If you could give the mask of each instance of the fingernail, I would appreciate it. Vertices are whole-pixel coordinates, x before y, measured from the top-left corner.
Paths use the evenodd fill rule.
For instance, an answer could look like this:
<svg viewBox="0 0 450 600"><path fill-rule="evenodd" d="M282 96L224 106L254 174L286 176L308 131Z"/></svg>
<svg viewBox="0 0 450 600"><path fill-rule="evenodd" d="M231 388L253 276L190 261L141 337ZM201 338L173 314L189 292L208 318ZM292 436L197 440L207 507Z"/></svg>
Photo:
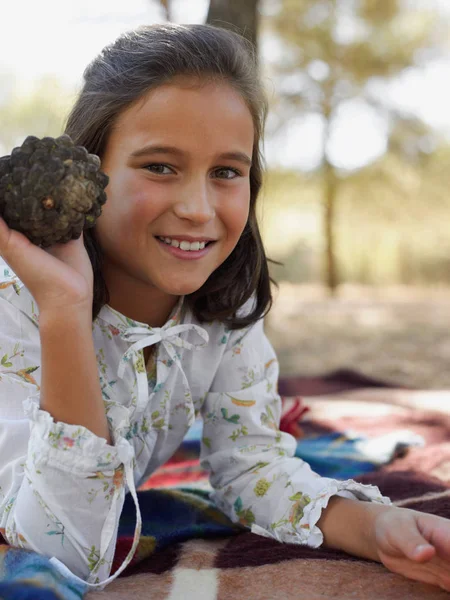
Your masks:
<svg viewBox="0 0 450 600"><path fill-rule="evenodd" d="M425 550L433 547L429 544L421 544L415 548L415 554L419 554L423 552Z"/></svg>

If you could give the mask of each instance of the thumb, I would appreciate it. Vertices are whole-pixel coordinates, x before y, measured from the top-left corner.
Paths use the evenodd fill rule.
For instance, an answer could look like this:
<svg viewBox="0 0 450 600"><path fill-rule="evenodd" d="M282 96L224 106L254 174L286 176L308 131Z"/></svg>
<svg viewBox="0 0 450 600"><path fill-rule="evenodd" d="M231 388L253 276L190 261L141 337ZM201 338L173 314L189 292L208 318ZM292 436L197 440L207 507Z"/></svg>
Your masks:
<svg viewBox="0 0 450 600"><path fill-rule="evenodd" d="M417 528L411 529L406 532L402 542L402 546L404 553L409 559L419 563L427 562L429 560L435 555L435 549L423 536Z"/></svg>
<svg viewBox="0 0 450 600"><path fill-rule="evenodd" d="M10 230L3 219L3 218L0 217L0 255L2 255L6 251L10 238Z"/></svg>

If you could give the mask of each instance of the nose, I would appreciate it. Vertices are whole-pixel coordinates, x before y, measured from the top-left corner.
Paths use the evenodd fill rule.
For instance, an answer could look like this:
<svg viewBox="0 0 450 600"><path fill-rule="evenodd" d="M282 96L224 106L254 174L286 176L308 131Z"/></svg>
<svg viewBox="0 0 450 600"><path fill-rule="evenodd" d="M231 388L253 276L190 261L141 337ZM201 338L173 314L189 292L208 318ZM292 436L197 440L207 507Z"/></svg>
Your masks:
<svg viewBox="0 0 450 600"><path fill-rule="evenodd" d="M179 193L173 209L177 217L181 219L186 219L199 224L205 224L214 218L215 214L213 195L213 191L208 186L208 182L201 177L192 180L184 186L183 190L179 190Z"/></svg>

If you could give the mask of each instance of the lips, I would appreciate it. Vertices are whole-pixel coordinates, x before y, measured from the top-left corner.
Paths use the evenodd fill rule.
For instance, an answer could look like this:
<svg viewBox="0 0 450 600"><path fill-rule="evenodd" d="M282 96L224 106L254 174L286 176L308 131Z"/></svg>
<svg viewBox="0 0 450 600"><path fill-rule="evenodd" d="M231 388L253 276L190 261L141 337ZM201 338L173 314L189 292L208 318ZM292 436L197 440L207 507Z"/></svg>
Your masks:
<svg viewBox="0 0 450 600"><path fill-rule="evenodd" d="M159 240L167 245L172 247L179 248L184 251L196 251L203 250L207 244L203 241L198 241L190 242L186 240L179 241L168 237L158 237Z"/></svg>
<svg viewBox="0 0 450 600"><path fill-rule="evenodd" d="M156 235L156 239L170 247L178 248L184 251L197 252L202 250L210 244L216 240L205 237L193 237L188 235L170 236Z"/></svg>
<svg viewBox="0 0 450 600"><path fill-rule="evenodd" d="M184 260L191 260L200 259L204 256L209 253L215 241L211 241L206 243L197 241L189 242L185 239L180 242L175 239L155 236L155 238L164 250L176 258Z"/></svg>
<svg viewBox="0 0 450 600"><path fill-rule="evenodd" d="M191 243L196 242L205 242L205 244L216 240L213 238L202 236L194 236L179 234L181 235L156 235L155 237L163 240L167 238L171 240L175 240L179 242L186 241Z"/></svg>

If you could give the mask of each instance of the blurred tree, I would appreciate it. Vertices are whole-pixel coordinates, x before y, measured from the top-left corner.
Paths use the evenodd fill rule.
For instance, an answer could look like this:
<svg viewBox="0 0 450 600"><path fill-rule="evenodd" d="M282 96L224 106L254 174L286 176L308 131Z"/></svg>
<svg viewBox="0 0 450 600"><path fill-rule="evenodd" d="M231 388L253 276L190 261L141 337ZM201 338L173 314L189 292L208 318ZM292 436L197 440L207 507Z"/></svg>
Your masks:
<svg viewBox="0 0 450 600"><path fill-rule="evenodd" d="M166 20L170 22L171 20L172 22L171 5L171 0L159 0L164 12Z"/></svg>
<svg viewBox="0 0 450 600"><path fill-rule="evenodd" d="M210 4L207 19L207 23L218 26L232 29L234 31L238 30L238 32L251 41L256 48L257 46L259 26L259 13L258 8L259 4L259 0L210 0Z"/></svg>
<svg viewBox="0 0 450 600"><path fill-rule="evenodd" d="M389 133L388 150L411 160L417 160L429 150L431 134L427 127L417 119L396 110L379 90L382 86L407 69L430 58L441 42L438 15L429 8L420 8L417 3L393 0L265 0L264 32L271 36L277 50L268 62L277 96L273 109L278 127L288 125L291 118L300 114L315 114L320 116L323 123L322 158L319 170L323 186L325 257L324 263L326 284L334 291L340 281L337 262L335 225L336 219L336 202L343 179L330 158L329 145L331 134L339 118L339 109L345 103L358 98L375 109L387 120Z"/></svg>
<svg viewBox="0 0 450 600"><path fill-rule="evenodd" d="M206 22L210 24L239 31L245 37L251 41L257 47L258 25L259 18L258 7L260 0L210 0ZM172 21L172 0L159 0L165 16L168 21Z"/></svg>
<svg viewBox="0 0 450 600"><path fill-rule="evenodd" d="M26 136L33 135L39 137L60 135L63 129L64 121L70 106L72 97L55 78L45 77L37 82L33 90L27 94L19 93L13 88L0 105L0 146L1 152L9 153L13 147L22 143Z"/></svg>

